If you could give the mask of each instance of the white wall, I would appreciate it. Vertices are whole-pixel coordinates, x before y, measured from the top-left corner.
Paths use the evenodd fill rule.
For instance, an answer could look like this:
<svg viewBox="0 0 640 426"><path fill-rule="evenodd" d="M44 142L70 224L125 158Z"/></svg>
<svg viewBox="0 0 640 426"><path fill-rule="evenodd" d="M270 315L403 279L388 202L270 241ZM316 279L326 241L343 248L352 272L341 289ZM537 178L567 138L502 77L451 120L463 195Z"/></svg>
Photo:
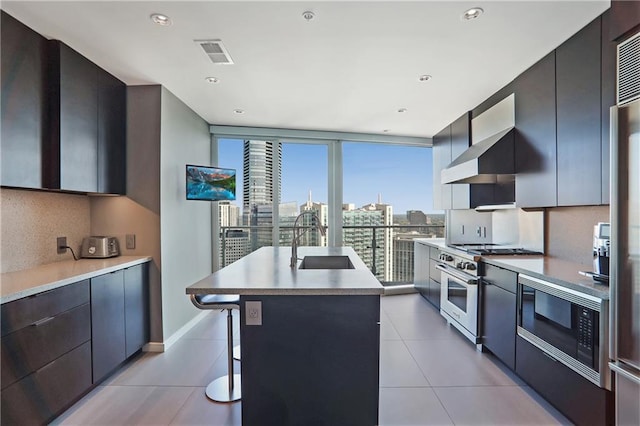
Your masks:
<svg viewBox="0 0 640 426"><path fill-rule="evenodd" d="M160 210L162 274L162 292L163 334L166 340L200 312L191 304L185 292L185 288L212 273L211 213L212 203L199 201L187 201L185 190L185 164L209 164L211 156L211 139L208 124L182 102L167 90L162 88L161 113L160 188L161 192Z"/></svg>

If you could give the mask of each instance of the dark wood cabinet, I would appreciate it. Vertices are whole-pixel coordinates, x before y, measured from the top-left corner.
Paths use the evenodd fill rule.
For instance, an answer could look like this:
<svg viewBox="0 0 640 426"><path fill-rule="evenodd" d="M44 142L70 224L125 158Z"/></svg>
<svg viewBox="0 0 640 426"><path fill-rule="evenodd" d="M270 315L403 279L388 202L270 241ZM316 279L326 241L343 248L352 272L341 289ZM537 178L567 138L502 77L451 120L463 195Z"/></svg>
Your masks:
<svg viewBox="0 0 640 426"><path fill-rule="evenodd" d="M129 357L141 349L149 340L149 314L147 264L142 264L124 270L124 289L125 311L125 357Z"/></svg>
<svg viewBox="0 0 640 426"><path fill-rule="evenodd" d="M58 415L91 387L91 329L89 281L86 280L3 304L0 311L2 315L1 368L1 424L45 424Z"/></svg>
<svg viewBox="0 0 640 426"><path fill-rule="evenodd" d="M98 120L97 147L98 169L98 192L112 194L126 194L126 85L116 78L102 69L98 69Z"/></svg>
<svg viewBox="0 0 640 426"><path fill-rule="evenodd" d="M622 41L629 36L635 33L635 30L640 29L640 2L636 0L612 0L610 9L611 17L611 24L606 33L604 33L608 40L615 40Z"/></svg>
<svg viewBox="0 0 640 426"><path fill-rule="evenodd" d="M60 41L52 40L49 43L51 91L50 113L52 126L50 135L51 141L48 147L51 151L47 164L49 181L47 186L52 189L58 189L87 192L98 192L97 174L98 156L97 142L98 124L98 67L90 61Z"/></svg>
<svg viewBox="0 0 640 426"><path fill-rule="evenodd" d="M433 149L433 208L436 210L444 210L452 208L452 186L442 184L441 179L441 171L449 165L452 161L451 144L451 126L449 125L432 137Z"/></svg>
<svg viewBox="0 0 640 426"><path fill-rule="evenodd" d="M119 194L126 194L126 85L60 41L50 39L48 48L50 85L49 83L49 109L51 120L49 139L45 149L47 160L43 165L45 172L45 184L46 188L83 192Z"/></svg>
<svg viewBox="0 0 640 426"><path fill-rule="evenodd" d="M93 383L98 383L117 367L125 358L125 311L124 272L120 270L91 279L91 317L92 339Z"/></svg>
<svg viewBox="0 0 640 426"><path fill-rule="evenodd" d="M454 160L468 149L471 144L471 113L467 112L451 123L451 151L452 161ZM452 209L466 209L474 207L471 201L470 184L451 184L452 192Z"/></svg>
<svg viewBox="0 0 640 426"><path fill-rule="evenodd" d="M516 373L535 390L574 423L580 425L606 425L613 424L613 396L611 392L597 386L546 354L541 350L521 337L517 335L516 346Z"/></svg>
<svg viewBox="0 0 640 426"><path fill-rule="evenodd" d="M515 119L516 123L515 144L515 164L516 172L515 199L519 207L552 207L557 205L556 130L556 117L555 52L551 52L519 76L514 82L515 92Z"/></svg>
<svg viewBox="0 0 640 426"><path fill-rule="evenodd" d="M0 172L0 185L27 188L42 188L43 182L41 165L43 157L42 146L47 129L46 90L46 39L21 23L3 11L0 11L1 17L0 55L1 101Z"/></svg>
<svg viewBox="0 0 640 426"><path fill-rule="evenodd" d="M3 425L42 425L47 424L81 397L91 386L91 345L88 341L43 367L16 383L2 390L1 415Z"/></svg>
<svg viewBox="0 0 640 426"><path fill-rule="evenodd" d="M517 273L485 263L485 275L481 282L481 342L484 348L489 350L506 365L511 369L515 370L515 365L517 306L516 300L517 284Z"/></svg>
<svg viewBox="0 0 640 426"><path fill-rule="evenodd" d="M599 205L602 199L601 124L602 107L601 102L601 18L598 17L556 49L556 92L557 114L557 146L558 206Z"/></svg>

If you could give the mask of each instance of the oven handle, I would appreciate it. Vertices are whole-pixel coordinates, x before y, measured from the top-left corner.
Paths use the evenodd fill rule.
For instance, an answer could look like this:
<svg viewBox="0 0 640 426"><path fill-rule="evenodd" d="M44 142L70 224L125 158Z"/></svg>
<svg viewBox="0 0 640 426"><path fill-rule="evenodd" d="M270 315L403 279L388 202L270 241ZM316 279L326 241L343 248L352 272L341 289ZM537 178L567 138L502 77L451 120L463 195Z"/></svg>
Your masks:
<svg viewBox="0 0 640 426"><path fill-rule="evenodd" d="M455 270L447 268L443 265L437 264L435 268L459 280L464 282L469 285L478 285L478 278L468 275L464 273L458 272Z"/></svg>

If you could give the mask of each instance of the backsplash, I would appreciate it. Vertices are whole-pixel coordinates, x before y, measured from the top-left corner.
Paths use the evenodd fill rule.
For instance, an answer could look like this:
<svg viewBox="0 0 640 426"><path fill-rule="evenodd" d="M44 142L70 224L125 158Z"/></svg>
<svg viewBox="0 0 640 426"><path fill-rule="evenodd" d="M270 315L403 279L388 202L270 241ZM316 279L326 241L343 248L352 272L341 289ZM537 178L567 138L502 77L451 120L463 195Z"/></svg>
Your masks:
<svg viewBox="0 0 640 426"><path fill-rule="evenodd" d="M56 254L56 237L65 236L69 246L73 247L78 256L82 238L90 234L90 200L86 195L80 195L35 191L18 190L2 188L0 192L0 224L1 228L0 261L0 273L25 269L48 263L72 259L72 253Z"/></svg>
<svg viewBox="0 0 640 426"><path fill-rule="evenodd" d="M609 222L609 206L582 206L578 207L560 207L547 209L545 232L545 239L547 243L546 254L555 257L583 264L592 267L593 226L599 222Z"/></svg>

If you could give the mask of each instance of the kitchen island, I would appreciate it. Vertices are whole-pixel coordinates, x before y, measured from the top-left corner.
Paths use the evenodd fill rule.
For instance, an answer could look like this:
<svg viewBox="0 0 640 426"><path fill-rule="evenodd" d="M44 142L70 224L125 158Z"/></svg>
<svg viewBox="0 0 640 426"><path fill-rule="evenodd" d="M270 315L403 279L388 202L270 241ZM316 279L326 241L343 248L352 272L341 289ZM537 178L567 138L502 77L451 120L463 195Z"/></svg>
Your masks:
<svg viewBox="0 0 640 426"><path fill-rule="evenodd" d="M289 267L291 248L264 247L186 288L186 294L240 294L240 323L242 394L242 425L286 424L369 425L378 424L379 376L379 344L380 298L384 289L351 247L300 247L299 257L313 256L349 259L343 266L349 269L300 269L321 266L299 261L296 268ZM252 308L252 315L248 319L247 301L252 307L259 306L259 314Z"/></svg>

